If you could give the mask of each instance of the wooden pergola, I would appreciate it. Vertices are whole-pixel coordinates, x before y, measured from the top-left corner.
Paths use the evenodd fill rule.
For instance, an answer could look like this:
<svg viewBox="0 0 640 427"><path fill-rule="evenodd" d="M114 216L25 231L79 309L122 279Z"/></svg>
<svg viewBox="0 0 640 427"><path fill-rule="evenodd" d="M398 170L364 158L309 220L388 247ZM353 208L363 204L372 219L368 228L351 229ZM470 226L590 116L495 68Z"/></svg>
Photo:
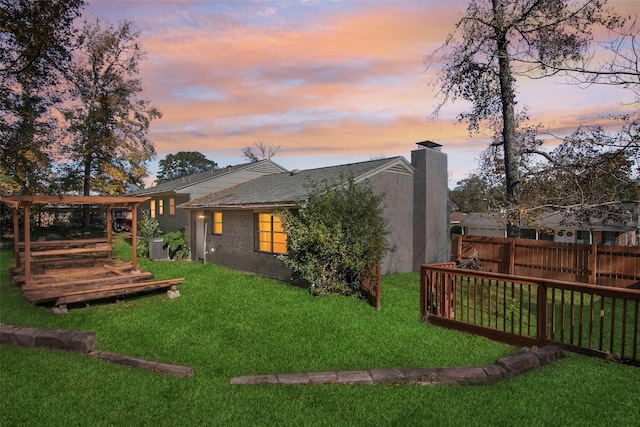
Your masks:
<svg viewBox="0 0 640 427"><path fill-rule="evenodd" d="M111 257L112 232L111 227L111 208L120 207L132 208L132 223L133 271L137 270L137 209L139 205L150 198L146 197L123 197L89 196L25 196L0 196L0 201L9 204L13 210L14 245L15 265L17 269L23 267L24 271L25 285L31 284L32 274L32 263L34 256L41 257L80 254L84 252L95 252L99 250L106 251L109 258ZM107 234L106 245L97 248L69 247L62 249L45 249L36 253L32 251L33 242L31 240L30 217L32 205L103 205L106 209L106 222ZM23 230L24 242L20 242L19 215L20 208L24 211L24 221ZM22 245L24 249L24 267L22 264L20 250ZM89 240L86 243L96 243ZM73 246L66 242L68 246Z"/></svg>

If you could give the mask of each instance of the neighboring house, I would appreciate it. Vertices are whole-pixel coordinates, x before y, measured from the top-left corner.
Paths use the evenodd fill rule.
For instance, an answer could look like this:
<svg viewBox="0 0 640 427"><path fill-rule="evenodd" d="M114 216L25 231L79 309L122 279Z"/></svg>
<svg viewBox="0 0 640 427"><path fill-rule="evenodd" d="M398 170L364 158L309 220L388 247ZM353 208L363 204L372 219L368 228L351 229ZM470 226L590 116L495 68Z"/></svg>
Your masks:
<svg viewBox="0 0 640 427"><path fill-rule="evenodd" d="M286 236L281 229L279 218L272 214L279 209L297 209L307 196L310 183L320 184L338 182L341 176L354 178L357 182L368 181L375 194L383 194L384 213L390 231L389 243L396 248L381 261L382 274L417 270L422 263L447 261L449 256L447 170L447 156L439 150L440 145L424 141L419 144L420 148L413 151L411 164L403 157L399 157L306 170L267 175L180 205L184 209L192 212L191 238L197 248L192 251L192 257L232 268L287 280L291 279L291 272L275 256L287 253Z"/></svg>
<svg viewBox="0 0 640 427"><path fill-rule="evenodd" d="M142 218L141 211L145 210L150 213L151 217L156 219L163 233L184 230L188 242L192 233L190 229L191 220L189 211L178 209L178 205L189 201L253 179L263 175L286 172L286 169L269 160L255 162L222 168L195 174L159 184L152 187L132 192L127 195L134 196L149 196L150 200L140 205L138 218Z"/></svg>
<svg viewBox="0 0 640 427"><path fill-rule="evenodd" d="M610 245L633 246L640 244L640 231L638 224L637 216L630 211L627 219L626 215L619 221L609 221L595 220L590 224L577 225L576 221L569 216L560 212L549 213L540 217L536 222L535 226L521 228L521 237L536 240L544 240L568 243L578 243L589 244L594 243ZM465 218L459 222L464 235L486 236L493 237L507 237L506 225L500 214L496 212L482 213L468 213Z"/></svg>

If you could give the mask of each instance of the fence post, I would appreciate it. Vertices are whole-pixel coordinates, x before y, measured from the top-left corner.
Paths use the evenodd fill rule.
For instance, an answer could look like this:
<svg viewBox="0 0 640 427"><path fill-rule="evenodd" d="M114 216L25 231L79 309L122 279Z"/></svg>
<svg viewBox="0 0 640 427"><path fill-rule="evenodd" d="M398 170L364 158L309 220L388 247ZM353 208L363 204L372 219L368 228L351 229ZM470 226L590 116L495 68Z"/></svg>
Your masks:
<svg viewBox="0 0 640 427"><path fill-rule="evenodd" d="M462 247L464 235L457 235L456 246L456 256L455 260L460 263L461 261L462 263Z"/></svg>
<svg viewBox="0 0 640 427"><path fill-rule="evenodd" d="M537 329L536 336L540 345L544 344L547 338L547 289L543 282L538 283L537 290Z"/></svg>
<svg viewBox="0 0 640 427"><path fill-rule="evenodd" d="M598 246L596 242L592 242L589 261L590 269L589 279L589 283L595 285L597 284L598 252Z"/></svg>
<svg viewBox="0 0 640 427"><path fill-rule="evenodd" d="M516 243L515 239L511 239L509 247L509 261L508 274L513 275L515 270L515 261Z"/></svg>
<svg viewBox="0 0 640 427"><path fill-rule="evenodd" d="M427 285L426 276L426 267L423 265L421 265L420 270L420 311L421 319L424 319L426 315L426 302L427 294L426 289Z"/></svg>

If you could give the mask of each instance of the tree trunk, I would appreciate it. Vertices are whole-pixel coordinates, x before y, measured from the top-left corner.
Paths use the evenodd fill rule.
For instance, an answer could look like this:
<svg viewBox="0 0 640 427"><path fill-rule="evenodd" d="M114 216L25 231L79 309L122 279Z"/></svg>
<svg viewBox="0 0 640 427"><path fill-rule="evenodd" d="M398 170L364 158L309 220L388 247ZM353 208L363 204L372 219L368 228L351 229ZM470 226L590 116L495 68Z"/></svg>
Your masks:
<svg viewBox="0 0 640 427"><path fill-rule="evenodd" d="M505 167L505 179L507 202L508 218L507 232L509 237L520 237L520 229L518 208L520 201L519 187L520 181L518 166L519 162L517 145L515 109L515 98L513 86L513 78L510 66L507 35L504 19L504 5L502 0L492 0L493 8L499 68L499 76L503 121L503 143Z"/></svg>

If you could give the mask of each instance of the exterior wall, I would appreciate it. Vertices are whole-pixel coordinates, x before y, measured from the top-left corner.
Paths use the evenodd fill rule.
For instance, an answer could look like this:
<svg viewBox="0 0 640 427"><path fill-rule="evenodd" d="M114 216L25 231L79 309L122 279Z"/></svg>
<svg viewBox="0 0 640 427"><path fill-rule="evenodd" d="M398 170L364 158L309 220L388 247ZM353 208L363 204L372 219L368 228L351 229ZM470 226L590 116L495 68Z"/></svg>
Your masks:
<svg viewBox="0 0 640 427"><path fill-rule="evenodd" d="M189 194L179 194L171 193L169 194L157 195L151 196L152 200L155 200L157 212L158 199L163 199L164 209L164 215L159 215L156 211L156 219L163 234L180 230L184 230L188 246L190 241L189 238L191 234L190 227L191 222L189 212L183 209L177 208L179 204L187 202L189 199ZM150 201L145 202L140 204L138 208L138 220L142 220L142 211L150 211ZM171 197L175 197L175 205L176 207L174 215L170 215L169 206L169 201Z"/></svg>
<svg viewBox="0 0 640 427"><path fill-rule="evenodd" d="M464 228L464 235L475 236L498 237L502 238L506 237L506 231L504 227L489 228L485 228L470 226Z"/></svg>
<svg viewBox="0 0 640 427"><path fill-rule="evenodd" d="M413 221L414 225L413 240L413 270L418 271L421 264L428 263L445 262L449 260L450 246L448 205L447 168L447 155L437 150L425 148L412 151L411 156L411 163L415 170L414 175L414 210Z"/></svg>
<svg viewBox="0 0 640 427"><path fill-rule="evenodd" d="M388 227L391 233L388 237L389 244L396 249L388 253L381 262L381 274L389 274L401 272L408 272L413 270L413 176L408 173L383 172L368 179L376 195L384 194L383 205L385 219L388 221Z"/></svg>
<svg viewBox="0 0 640 427"><path fill-rule="evenodd" d="M211 218L212 211L205 211L207 226L207 252L205 256L206 262L213 263L237 270L255 273L287 281L291 279L291 272L272 254L255 251L255 234L254 212L247 210L238 211L223 211L223 235L212 235L210 231L212 229Z"/></svg>

